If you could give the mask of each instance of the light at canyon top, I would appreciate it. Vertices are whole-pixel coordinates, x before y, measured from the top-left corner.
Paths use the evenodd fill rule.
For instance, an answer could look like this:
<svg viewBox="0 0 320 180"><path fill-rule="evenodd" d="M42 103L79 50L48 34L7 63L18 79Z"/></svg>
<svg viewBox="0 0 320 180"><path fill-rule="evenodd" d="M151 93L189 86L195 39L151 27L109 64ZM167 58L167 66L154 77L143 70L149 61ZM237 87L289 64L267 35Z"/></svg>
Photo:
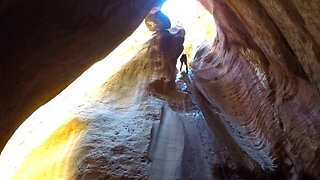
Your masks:
<svg viewBox="0 0 320 180"><path fill-rule="evenodd" d="M189 25L193 19L196 19L198 14L197 10L198 2L194 0L167 0L163 5L161 9L162 13L163 12L170 17L171 22L174 24L181 23L184 25Z"/></svg>
<svg viewBox="0 0 320 180"><path fill-rule="evenodd" d="M198 1L194 0L168 0L162 5L161 11L167 15L170 19L172 26L176 25L181 26L185 29L186 33L185 41L184 45L185 49L185 53L189 56L189 59L191 59L195 53L196 50L199 45L205 42L212 42L216 35L216 27L215 22L213 17Z"/></svg>

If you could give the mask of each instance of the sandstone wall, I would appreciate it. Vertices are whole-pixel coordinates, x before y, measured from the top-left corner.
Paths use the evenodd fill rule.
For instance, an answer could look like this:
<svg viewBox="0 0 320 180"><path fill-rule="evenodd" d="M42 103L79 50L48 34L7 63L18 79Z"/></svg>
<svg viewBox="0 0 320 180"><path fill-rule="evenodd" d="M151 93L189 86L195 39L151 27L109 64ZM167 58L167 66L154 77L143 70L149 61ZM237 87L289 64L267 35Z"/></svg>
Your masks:
<svg viewBox="0 0 320 180"><path fill-rule="evenodd" d="M217 111L238 145L244 150L267 170L272 171L276 170L287 177L294 178L319 177L320 158L319 154L320 98L319 93L320 77L320 51L319 44L320 22L318 18L320 10L319 1L304 1L296 0L280 1L272 0L268 1L260 0L255 1L249 0L234 1L230 0L216 0L208 1L202 0L203 4L211 11L217 23L218 35L213 45L204 45L198 52L196 59L193 64L194 72L194 81L197 88Z"/></svg>

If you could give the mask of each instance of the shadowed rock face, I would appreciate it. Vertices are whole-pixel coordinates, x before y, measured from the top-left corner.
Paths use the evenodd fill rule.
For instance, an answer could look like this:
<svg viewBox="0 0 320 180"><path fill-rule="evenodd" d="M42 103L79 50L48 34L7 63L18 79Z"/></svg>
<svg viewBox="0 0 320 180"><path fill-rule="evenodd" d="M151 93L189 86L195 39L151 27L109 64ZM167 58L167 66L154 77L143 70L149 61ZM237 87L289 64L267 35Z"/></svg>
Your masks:
<svg viewBox="0 0 320 180"><path fill-rule="evenodd" d="M145 20L146 25L150 31L156 31L168 29L171 27L171 23L168 17L159 10L159 11L149 13Z"/></svg>
<svg viewBox="0 0 320 180"><path fill-rule="evenodd" d="M247 0L241 1L221 0L203 1L204 6L212 12L216 20L218 28L218 35L213 45L204 45L199 51L193 64L195 86L216 110L230 133L236 141L238 145L267 170L276 170L288 178L315 178L320 177L319 171L320 163L319 148L320 102L319 89L320 63L319 44L320 22L318 18L320 10L319 3L295 0L285 1L267 1L261 0L255 1Z"/></svg>
<svg viewBox="0 0 320 180"><path fill-rule="evenodd" d="M1 26L0 31L0 54L1 58L0 67L0 79L1 83L0 94L0 127L2 128L0 132L0 149L2 149L15 130L32 112L52 98L62 90L83 72L94 63L102 59L137 28L152 7L162 0L155 0L148 1L140 0L134 0L130 1L122 0L117 1L107 0L84 1L80 0L63 1L49 0L44 1L40 0L31 1L23 0L6 1L0 5L0 22Z"/></svg>
<svg viewBox="0 0 320 180"><path fill-rule="evenodd" d="M320 123L320 47L320 28L320 2L315 1L292 0L283 1L247 0L238 1L230 0L200 0L216 19L218 31L218 35L214 43L200 48L193 64L194 71L193 84L200 93L203 101L217 114L236 144L267 171L275 172L286 178L295 179L316 178L320 177L319 127ZM1 40L0 51L1 60L0 69L1 86L0 91L0 145L1 149L15 130L33 111L56 95L91 65L105 56L132 32L159 0L147 1L138 0L98 1L73 1L34 0L29 2L25 0L5 1L0 6L0 36Z"/></svg>

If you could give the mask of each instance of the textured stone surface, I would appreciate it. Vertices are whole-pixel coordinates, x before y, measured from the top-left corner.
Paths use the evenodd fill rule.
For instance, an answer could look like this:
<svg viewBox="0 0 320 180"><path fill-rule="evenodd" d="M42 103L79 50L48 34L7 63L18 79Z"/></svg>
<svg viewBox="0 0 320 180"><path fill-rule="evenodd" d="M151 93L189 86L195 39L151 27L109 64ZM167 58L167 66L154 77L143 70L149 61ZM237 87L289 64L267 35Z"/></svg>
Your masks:
<svg viewBox="0 0 320 180"><path fill-rule="evenodd" d="M237 1L228 0L224 1L214 0L210 3L203 1L207 9L211 9L217 23L218 33L216 40L213 45L205 45L199 50L195 61L193 65L195 86L216 111L232 136L236 141L238 145L267 170L276 172L289 179L304 178L316 178L320 177L319 171L320 163L319 149L320 145L319 136L320 115L319 76L320 65L319 44L320 22L318 18L320 9L318 3L292 0L293 1L253 1L249 0Z"/></svg>
<svg viewBox="0 0 320 180"><path fill-rule="evenodd" d="M199 50L192 66L194 74L189 86L194 86L194 92L198 92L198 104L217 138L223 140L216 152L223 152L224 160L216 164L219 172L223 172L221 178L231 174L225 174L226 170L237 173L230 178L238 179L240 174L249 174L259 179L264 178L257 163L272 177L290 179L320 178L319 132L320 120L320 76L319 19L320 5L318 1L289 0L285 1L266 0L200 0L207 9L211 11L217 23L218 35L213 45L203 45ZM31 2L24 0L6 1L0 5L1 40L0 49L1 62L0 77L1 84L0 95L0 147L2 148L14 131L30 113L53 97L71 82L93 63L101 59L131 33L147 14L156 1L133 0L129 1L71 1L35 0ZM148 88L152 94L164 100L173 97L171 93L175 71L165 71L167 78L153 81ZM95 152L103 156L102 149L91 149L93 156L85 156L78 172L80 178L88 175L84 171L100 167L105 170ZM165 36L154 40L167 51L163 58L174 62L177 47L166 46L171 36ZM117 156L129 151L124 146L105 147ZM136 69L130 76L123 74L118 75L129 81L138 77L140 70ZM111 176L121 178L125 171L114 169L109 169ZM111 93L120 90L117 86L109 85ZM127 93L134 97L134 93L123 90L120 100ZM83 127L81 123L74 122L73 127ZM136 85L131 83L126 84L127 89ZM172 103L182 103L177 95L178 101L173 99ZM120 158L119 162L124 164L129 161ZM162 71L157 71L154 75L159 77ZM85 154L86 148L80 148L81 153ZM92 129L101 127L93 123ZM99 178L103 173L96 171ZM89 145L94 138L87 141ZM99 146L94 143L94 148ZM158 70L165 68L160 66Z"/></svg>
<svg viewBox="0 0 320 180"><path fill-rule="evenodd" d="M200 112L191 101L188 93L180 90L179 86L175 87L175 64L170 61L175 59L182 51L182 43L179 31L174 35L165 30L157 33L151 40L144 45L137 55L133 58L101 86L97 90L98 95L73 109L72 118L58 129L41 144L28 153L21 163L15 166L13 176L5 179L46 179L50 178L61 179L147 179L147 176L151 179L179 179L183 177L187 179L193 178L210 179L215 176L212 172L220 172L212 168L222 166L215 148L216 139L211 133ZM11 154L12 158L23 149L23 145L33 140L26 135L21 143L17 143L17 148L13 148ZM160 124L159 131L151 136L151 127ZM45 123L45 118L38 122L39 126L34 125L33 130L42 128L41 124ZM171 51L164 51L168 46L162 46L162 43L170 44ZM180 79L178 84L182 85L184 81ZM1 167L0 174L6 174ZM163 105L167 106L164 111Z"/></svg>

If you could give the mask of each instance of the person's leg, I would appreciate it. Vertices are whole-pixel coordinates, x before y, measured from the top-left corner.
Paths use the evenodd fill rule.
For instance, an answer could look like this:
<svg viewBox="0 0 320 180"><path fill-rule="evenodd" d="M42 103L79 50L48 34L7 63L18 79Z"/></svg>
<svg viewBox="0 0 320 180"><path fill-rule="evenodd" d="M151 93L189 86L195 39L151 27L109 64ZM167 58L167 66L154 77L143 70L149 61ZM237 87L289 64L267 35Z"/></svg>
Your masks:
<svg viewBox="0 0 320 180"><path fill-rule="evenodd" d="M180 71L181 72L182 71L183 63L184 62L181 62Z"/></svg>
<svg viewBox="0 0 320 180"><path fill-rule="evenodd" d="M188 66L187 62L184 62L186 67L186 71L188 74Z"/></svg>

